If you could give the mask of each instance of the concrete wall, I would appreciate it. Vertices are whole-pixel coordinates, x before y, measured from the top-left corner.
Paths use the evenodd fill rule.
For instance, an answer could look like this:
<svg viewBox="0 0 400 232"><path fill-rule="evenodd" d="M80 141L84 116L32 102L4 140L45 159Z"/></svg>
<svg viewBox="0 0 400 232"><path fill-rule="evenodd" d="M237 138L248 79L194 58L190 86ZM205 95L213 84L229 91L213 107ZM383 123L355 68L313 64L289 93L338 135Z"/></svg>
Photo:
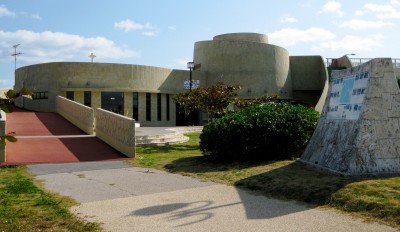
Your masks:
<svg viewBox="0 0 400 232"><path fill-rule="evenodd" d="M267 35L252 33L232 33L215 36L213 40L196 42L194 46L194 64L198 69L193 71L193 80L199 80L201 87L211 86L221 81L227 84L243 86L238 93L238 98L253 98L268 95L278 95L283 99L301 100L312 104L316 104L325 84L326 72L321 56L315 56L289 57L288 51L281 47L269 44ZM15 89L26 87L35 92L43 92L48 91L48 99L34 100L18 100L16 104L29 110L51 112L55 112L55 100L57 96L65 96L67 91L73 91L76 102L83 103L84 91L92 91L92 109L101 108L101 92L123 92L125 96L124 109L124 116L132 117L131 95L135 92L139 93L140 109L138 122L144 126L171 126L176 125L175 106L171 99L170 106L171 117L169 121L163 117L160 122L154 114L151 121L146 121L143 97L147 93L155 94L162 93L163 99L168 94L172 95L183 91L183 81L189 79L189 71L129 64L120 64L88 62L54 62L23 67L16 70ZM156 100L152 106L157 107ZM156 114L156 109L151 111ZM163 115L167 114L163 110ZM166 110L165 106L161 107Z"/></svg>
<svg viewBox="0 0 400 232"><path fill-rule="evenodd" d="M315 104L322 97L324 101L326 96L321 96L321 94L325 86L328 81L328 75L325 64L324 59L320 56L290 56L290 69L293 86L293 99L302 101L311 104Z"/></svg>
<svg viewBox="0 0 400 232"><path fill-rule="evenodd" d="M334 67L342 67L351 68L353 66L351 62L351 61L347 55L343 56L335 60L335 64L336 66Z"/></svg>
<svg viewBox="0 0 400 232"><path fill-rule="evenodd" d="M338 71L333 71L330 86L323 110L317 127L301 159L302 162L329 170L338 173L351 176L376 174L381 175L400 173L400 90L397 84L391 59L375 59L356 67ZM339 90L333 90L334 82L354 76L361 73L368 73L369 79L365 87L365 95L357 105L359 114L347 119L347 114L354 114L354 108L351 101L342 103L351 105L351 109L337 111L332 105L348 101L340 97L340 102L332 98L331 94ZM355 78L354 86L350 80L345 88L344 84L339 96L348 95L342 91L353 92L351 88L356 89L363 86ZM331 117L338 114L339 118Z"/></svg>
<svg viewBox="0 0 400 232"><path fill-rule="evenodd" d="M79 103L75 102L59 96L56 99L56 112L62 116L76 126L88 134L94 134L94 110L91 108Z"/></svg>
<svg viewBox="0 0 400 232"><path fill-rule="evenodd" d="M133 119L117 114L107 111L100 109L95 109L96 132L96 136L125 155L129 157L135 157L135 122Z"/></svg>
<svg viewBox="0 0 400 232"><path fill-rule="evenodd" d="M5 136L6 134L6 115L4 111L0 111L1 118L0 119L0 136ZM6 146L2 144L0 144L0 162L6 162Z"/></svg>
<svg viewBox="0 0 400 232"><path fill-rule="evenodd" d="M224 34L213 37L213 40L224 40L243 41L248 42L263 43L268 44L268 36L263 34L255 33L227 33L229 34Z"/></svg>
<svg viewBox="0 0 400 232"><path fill-rule="evenodd" d="M92 109L101 107L101 92L124 92L126 97L125 108L125 116L132 116L132 106L130 96L133 92L144 93L159 93L171 95L171 114L175 116L175 109L172 100L172 95L179 92L183 91L183 84L184 80L189 78L189 72L184 70L175 70L164 68L126 64L94 63L60 62L27 66L17 69L16 73L15 90L25 86L34 92L44 91L48 91L48 99L34 100L19 100L16 105L30 110L48 112L55 112L55 100L58 95L65 96L66 91L74 91L74 100L83 104L83 91L92 91ZM152 124L142 120L145 119L145 114L139 118L139 123L151 126L171 126L176 124L176 117L172 115L169 120L156 121Z"/></svg>
<svg viewBox="0 0 400 232"><path fill-rule="evenodd" d="M213 41L201 41L195 43L194 52L194 64L201 64L201 72L207 80L206 86L213 85L220 81L229 84L234 84L241 85L242 89L239 92L239 97L244 98L249 98L267 95L278 94L283 98L292 98L292 87L291 80L289 76L289 56L286 49L265 43L267 42L266 36L248 33L236 33L234 34L228 34L214 37Z"/></svg>

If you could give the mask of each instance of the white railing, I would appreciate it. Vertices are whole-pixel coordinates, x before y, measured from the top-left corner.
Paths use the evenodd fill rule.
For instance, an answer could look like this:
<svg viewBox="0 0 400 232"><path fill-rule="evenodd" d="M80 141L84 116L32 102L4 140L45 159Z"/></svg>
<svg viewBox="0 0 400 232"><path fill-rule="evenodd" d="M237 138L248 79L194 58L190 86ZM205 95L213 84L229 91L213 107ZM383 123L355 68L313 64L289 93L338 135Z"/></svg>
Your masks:
<svg viewBox="0 0 400 232"><path fill-rule="evenodd" d="M360 65L369 61L373 59L371 58L349 58L351 62L353 67L356 66ZM398 58L392 58L392 61L394 68L400 68L400 59ZM337 59L335 58L327 58L326 61L326 66L328 67L332 64L332 60Z"/></svg>

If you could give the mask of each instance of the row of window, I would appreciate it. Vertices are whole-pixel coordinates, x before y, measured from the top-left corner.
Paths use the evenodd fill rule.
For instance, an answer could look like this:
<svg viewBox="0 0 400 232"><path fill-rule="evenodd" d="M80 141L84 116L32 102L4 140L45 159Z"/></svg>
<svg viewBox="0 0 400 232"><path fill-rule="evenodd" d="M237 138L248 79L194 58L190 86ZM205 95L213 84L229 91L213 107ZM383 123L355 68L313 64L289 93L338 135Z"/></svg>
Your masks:
<svg viewBox="0 0 400 232"><path fill-rule="evenodd" d="M124 115L124 94L121 92L101 92L101 108L112 112ZM139 120L139 93L135 92L133 94L133 108L132 106L133 113L132 117L137 121ZM152 121L151 114L152 116L151 109L151 101L152 93L146 93L146 121ZM161 93L157 93L157 120L160 121L162 120L162 97ZM170 119L170 95L166 93L166 120L169 121ZM91 107L91 91L84 91L84 105ZM74 100L74 91L67 91L66 94L67 99Z"/></svg>
<svg viewBox="0 0 400 232"><path fill-rule="evenodd" d="M34 92L32 96L32 99L36 100L43 99L48 99L48 91L44 91L40 92Z"/></svg>

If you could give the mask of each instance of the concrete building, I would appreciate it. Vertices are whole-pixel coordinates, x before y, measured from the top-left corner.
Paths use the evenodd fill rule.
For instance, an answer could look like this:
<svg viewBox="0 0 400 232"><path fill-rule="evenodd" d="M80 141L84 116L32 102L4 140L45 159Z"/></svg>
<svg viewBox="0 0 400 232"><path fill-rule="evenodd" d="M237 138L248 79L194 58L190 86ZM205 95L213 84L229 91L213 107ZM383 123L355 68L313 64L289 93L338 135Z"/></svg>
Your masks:
<svg viewBox="0 0 400 232"><path fill-rule="evenodd" d="M171 126L184 124L184 117L178 114L176 106L172 99L173 95L182 91L189 91L183 89L184 81L189 79L189 71L146 66L131 64L118 64L90 62L56 62L31 65L16 69L15 84L15 90L26 87L34 92L34 100L24 98L16 103L21 107L36 111L55 112L55 99L59 95L94 108L101 108L122 114L135 119L142 126ZM252 33L234 33L215 36L213 40L196 42L194 46L194 63L193 80L198 80L201 87L213 85L220 81L229 84L242 85L239 95L240 98L251 98L276 94L281 98L300 101L313 105L317 105L317 109L322 109L322 105L317 104L321 96L323 89L327 85L328 75L324 60L321 56L289 56L289 52L284 48L269 44L267 35Z"/></svg>

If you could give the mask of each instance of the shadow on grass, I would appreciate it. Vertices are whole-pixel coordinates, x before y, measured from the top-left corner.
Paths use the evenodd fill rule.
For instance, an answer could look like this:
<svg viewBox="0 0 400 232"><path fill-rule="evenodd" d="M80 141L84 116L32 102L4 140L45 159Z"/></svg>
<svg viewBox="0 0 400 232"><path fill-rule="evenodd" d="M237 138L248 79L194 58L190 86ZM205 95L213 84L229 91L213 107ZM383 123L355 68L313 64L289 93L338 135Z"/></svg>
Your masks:
<svg viewBox="0 0 400 232"><path fill-rule="evenodd" d="M219 163L213 162L204 156L180 158L164 166L168 171L173 172L201 173L222 172L229 172L233 173L237 170L248 169L259 169L252 174L250 170L248 177L243 178L239 177L232 184L238 187L254 191L266 196L282 199L295 200L318 205L326 204L330 200L332 195L340 189L349 184L361 180L336 175L308 166L299 162L285 161L275 162L273 161L255 162Z"/></svg>
<svg viewBox="0 0 400 232"><path fill-rule="evenodd" d="M300 201L317 205L323 205L329 202L333 194L345 186L351 183L360 181L362 179L357 179L335 175L306 165L299 162L293 162L293 163L263 173L239 180L240 181L235 182L235 186L241 187L259 192L267 196L283 199L287 199Z"/></svg>
<svg viewBox="0 0 400 232"><path fill-rule="evenodd" d="M242 162L226 163L216 162L206 156L200 155L201 156L187 157L174 160L170 163L164 166L168 171L173 172L180 172L199 173L216 172L221 171L240 170L253 167L266 165L270 165L274 163L273 161L255 162Z"/></svg>

